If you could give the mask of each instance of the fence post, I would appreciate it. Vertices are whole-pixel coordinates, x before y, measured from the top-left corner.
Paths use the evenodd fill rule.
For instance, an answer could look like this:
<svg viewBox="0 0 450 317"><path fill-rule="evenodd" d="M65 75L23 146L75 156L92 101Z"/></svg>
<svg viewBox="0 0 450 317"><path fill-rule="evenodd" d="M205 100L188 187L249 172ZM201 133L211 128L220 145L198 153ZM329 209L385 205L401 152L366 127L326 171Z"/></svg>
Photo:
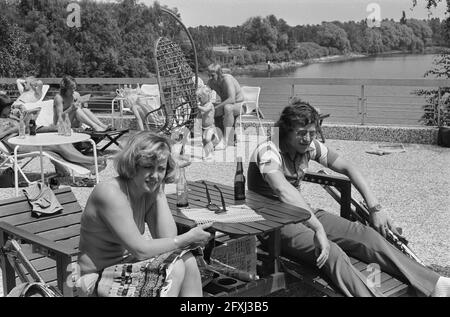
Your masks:
<svg viewBox="0 0 450 317"><path fill-rule="evenodd" d="M365 87L364 85L361 85L361 92L359 100L360 102L359 114L361 115L361 125L363 125L365 124L366 108Z"/></svg>
<svg viewBox="0 0 450 317"><path fill-rule="evenodd" d="M441 127L441 97L441 87L439 87L438 90L438 96L437 113L437 126L440 127Z"/></svg>

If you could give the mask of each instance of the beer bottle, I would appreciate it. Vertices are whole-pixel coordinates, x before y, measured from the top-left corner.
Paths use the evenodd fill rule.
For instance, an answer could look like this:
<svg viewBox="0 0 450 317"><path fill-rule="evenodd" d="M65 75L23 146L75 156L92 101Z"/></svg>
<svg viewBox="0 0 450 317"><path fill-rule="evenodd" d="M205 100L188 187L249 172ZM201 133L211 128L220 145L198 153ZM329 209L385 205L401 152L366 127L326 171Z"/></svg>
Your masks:
<svg viewBox="0 0 450 317"><path fill-rule="evenodd" d="M36 123L34 117L33 115L29 121L29 130L30 136L36 135Z"/></svg>
<svg viewBox="0 0 450 317"><path fill-rule="evenodd" d="M242 160L242 157L237 157L237 166L234 181L234 192L235 200L245 200L245 179Z"/></svg>
<svg viewBox="0 0 450 317"><path fill-rule="evenodd" d="M179 176L178 181L176 186L177 196L177 207L183 208L188 207L189 203L188 202L188 186L185 174L185 169L180 167L179 172Z"/></svg>

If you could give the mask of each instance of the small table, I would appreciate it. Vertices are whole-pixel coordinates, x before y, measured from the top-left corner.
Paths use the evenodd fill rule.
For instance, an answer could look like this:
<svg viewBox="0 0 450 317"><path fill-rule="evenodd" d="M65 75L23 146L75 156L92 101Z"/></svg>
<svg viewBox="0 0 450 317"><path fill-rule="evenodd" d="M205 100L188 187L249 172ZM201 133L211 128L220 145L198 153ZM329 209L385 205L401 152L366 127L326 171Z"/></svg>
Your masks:
<svg viewBox="0 0 450 317"><path fill-rule="evenodd" d="M266 219L261 221L242 223L214 223L211 228L214 230L228 234L232 238L251 235L260 236L268 234L267 244L268 250L268 260L263 267L269 271L269 275L284 279L284 275L280 271L281 235L281 229L284 225L299 223L308 220L311 216L309 212L301 208L268 198L251 191L246 191L246 201L234 201L234 188L221 184L205 181L208 185L212 202L221 206L221 201L219 193L213 189L213 185L217 185L222 190L226 204L231 205L245 204L253 209ZM206 206L207 202L204 185L199 181L195 182L188 182L189 186L188 198L190 207L201 208ZM183 228L189 229L196 226L195 222L184 215L176 206L176 194L167 195L168 202L176 223ZM279 281L278 285L282 285L284 283Z"/></svg>
<svg viewBox="0 0 450 317"><path fill-rule="evenodd" d="M92 144L94 156L96 177L96 182L99 183L98 174L98 167L96 145L95 143L88 134L72 132L71 136L65 136L59 135L55 132L50 133L38 133L33 136L28 135L23 138L19 137L15 137L11 138L8 142L12 144L16 145L14 149L14 164L16 197L19 193L18 184L18 167L17 151L20 146L38 146L40 153L41 180L44 184L44 180L43 159L42 151L43 146L47 146L67 144L75 143L79 142L88 141Z"/></svg>

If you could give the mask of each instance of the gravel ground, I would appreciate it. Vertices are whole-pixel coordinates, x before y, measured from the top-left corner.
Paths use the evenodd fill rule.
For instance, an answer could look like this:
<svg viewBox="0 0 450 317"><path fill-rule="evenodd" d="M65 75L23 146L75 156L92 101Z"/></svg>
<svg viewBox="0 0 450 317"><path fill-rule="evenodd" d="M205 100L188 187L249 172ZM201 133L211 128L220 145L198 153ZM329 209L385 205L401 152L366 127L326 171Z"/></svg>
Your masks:
<svg viewBox="0 0 450 317"><path fill-rule="evenodd" d="M442 275L450 276L450 233L449 229L450 209L450 167L448 163L450 159L450 149L431 145L404 144L406 152L381 156L365 153L376 143L372 142L333 140L327 140L327 145L335 149L341 156L357 165L367 178L369 183L382 205L388 210L396 225L402 228L404 236L409 240L411 249L429 266ZM195 147L187 147L187 153L194 153L192 165L186 170L187 180L196 180L205 179L232 186L235 169L233 158L238 152L245 156L244 169L248 168L248 156L256 142L247 143L246 149L229 148L227 152L215 152L215 162L202 162L198 139ZM318 185L305 183L302 188L303 193L308 202L314 207L319 207L332 212L339 213L339 205ZM117 149L112 146L105 154L110 158L107 168L100 173L100 179L106 179L115 175L111 159ZM73 187L73 191L83 208L92 188L82 187ZM0 199L8 198L14 195L14 189L3 187L0 191ZM24 170L29 171L39 171L39 160L35 160ZM282 296L293 296L303 294L301 292L282 293ZM52 164L44 163L46 171L54 172ZM317 171L321 167L314 163L310 167L310 171ZM174 192L174 185L170 185L165 188L168 193Z"/></svg>

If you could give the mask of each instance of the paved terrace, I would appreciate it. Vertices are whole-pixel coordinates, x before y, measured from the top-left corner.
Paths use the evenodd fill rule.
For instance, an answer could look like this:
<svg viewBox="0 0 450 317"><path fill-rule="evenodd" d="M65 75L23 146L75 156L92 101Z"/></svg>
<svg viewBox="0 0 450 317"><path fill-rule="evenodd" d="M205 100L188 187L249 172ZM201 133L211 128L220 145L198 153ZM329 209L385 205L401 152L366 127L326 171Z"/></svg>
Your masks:
<svg viewBox="0 0 450 317"><path fill-rule="evenodd" d="M443 275L450 276L450 234L449 230L450 208L450 165L450 149L434 145L404 144L406 152L381 156L365 153L377 142L340 140L328 139L326 144L335 149L342 156L358 165L362 171L367 177L371 186L384 207L389 210L397 226L402 227L405 236L410 242L410 246L425 263ZM188 180L195 180L206 179L232 186L235 169L234 157L236 148L231 148L225 153L224 151L216 152L216 162L212 163L202 162L199 158L200 143L197 139L194 146L186 150L196 150L193 164L186 170ZM339 209L337 203L318 185L304 183L303 188L304 196L313 207L319 207L337 213ZM104 180L115 175L111 158L118 149L111 146L105 154L110 157L108 167L100 173L100 179ZM92 188L80 187L72 187L73 190L81 205L84 206ZM36 178L39 178L39 160L34 160L25 170L36 173ZM14 195L14 188L0 189L0 200ZM50 163L45 162L46 171L54 171ZM166 187L168 193L174 193L174 184ZM313 163L311 171L319 170L319 166ZM248 153L243 167L248 168ZM290 295L294 296L302 293L298 292Z"/></svg>

